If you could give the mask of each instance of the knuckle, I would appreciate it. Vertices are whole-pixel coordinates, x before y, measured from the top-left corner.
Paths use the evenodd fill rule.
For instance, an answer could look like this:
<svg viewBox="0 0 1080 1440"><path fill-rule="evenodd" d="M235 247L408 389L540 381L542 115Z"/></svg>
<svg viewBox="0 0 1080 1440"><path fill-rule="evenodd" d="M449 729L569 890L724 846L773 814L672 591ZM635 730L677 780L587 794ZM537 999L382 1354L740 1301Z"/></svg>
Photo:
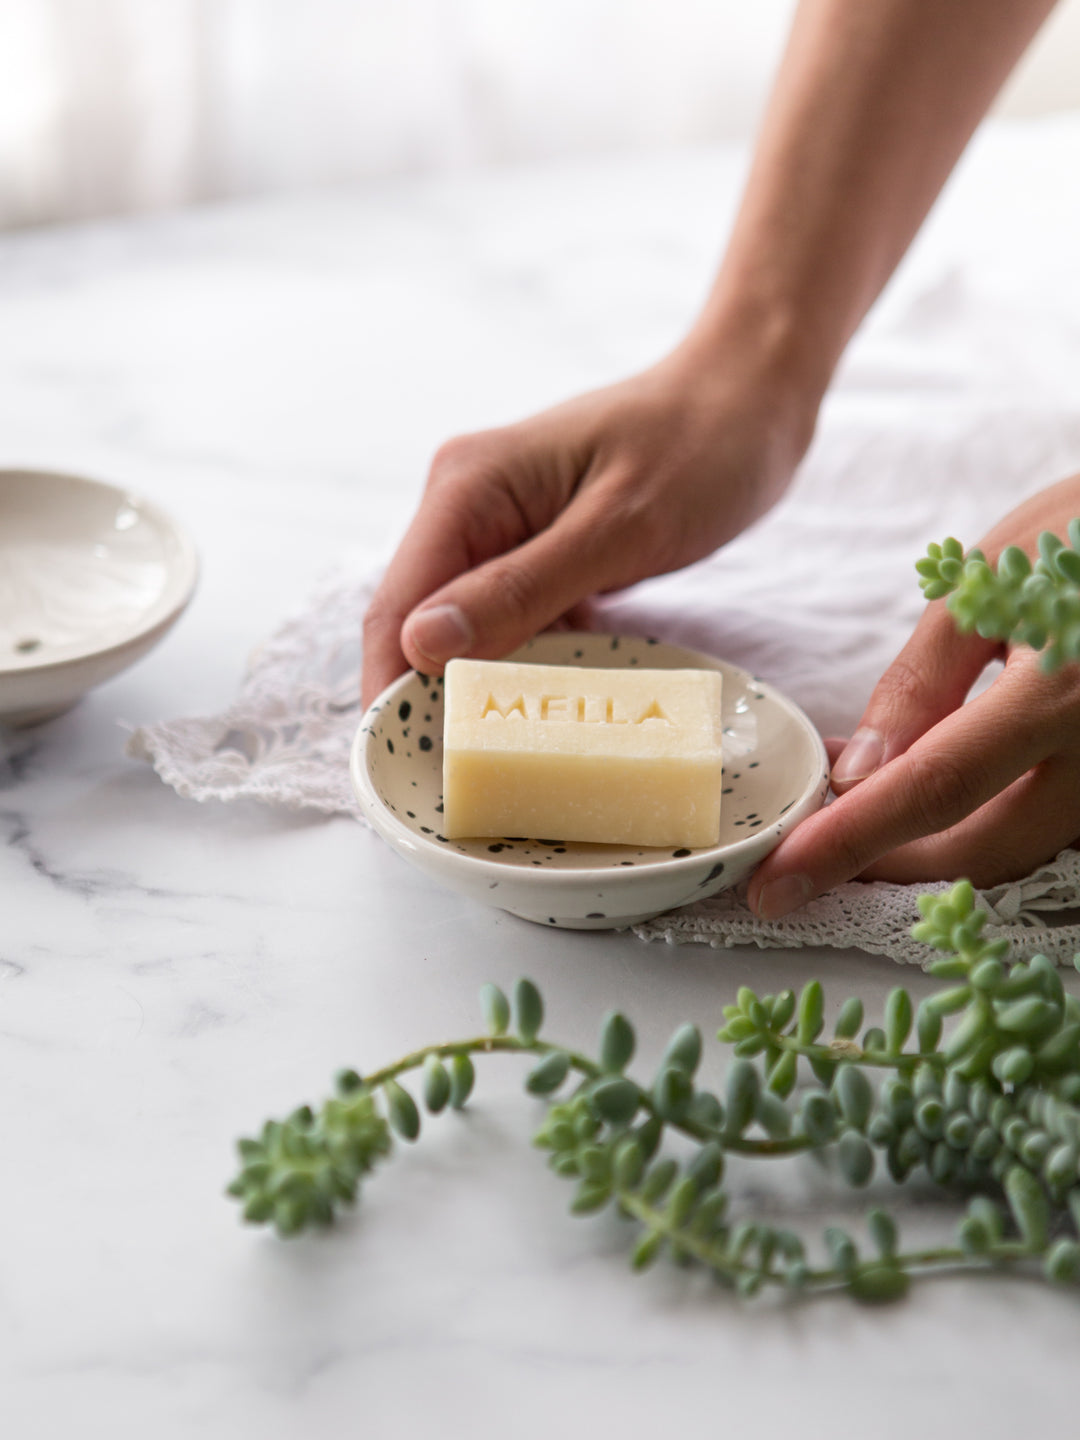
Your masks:
<svg viewBox="0 0 1080 1440"><path fill-rule="evenodd" d="M970 759L939 752L922 754L909 753L907 768L907 807L920 834L936 833L969 815L982 801L982 776L979 767Z"/></svg>
<svg viewBox="0 0 1080 1440"><path fill-rule="evenodd" d="M532 616L541 597L536 577L520 565L509 560L504 560L488 566L487 576L492 613L516 622Z"/></svg>
<svg viewBox="0 0 1080 1440"><path fill-rule="evenodd" d="M428 486L440 486L460 480L476 470L487 458L489 449L482 434L467 433L451 437L443 442L434 453L429 469Z"/></svg>
<svg viewBox="0 0 1080 1440"><path fill-rule="evenodd" d="M977 849L964 858L964 865L958 869L979 889L987 889L1021 877L1034 867L1030 864L1018 864L1017 855L1010 851L1008 840L987 835L980 838Z"/></svg>
<svg viewBox="0 0 1080 1440"><path fill-rule="evenodd" d="M830 867L840 878L834 883L841 883L858 875L876 858L876 854L870 853L853 819L848 817L837 804L830 807L831 825L829 835Z"/></svg>
<svg viewBox="0 0 1080 1440"><path fill-rule="evenodd" d="M879 681L875 694L875 700L889 711L902 713L930 708L933 697L932 687L923 670L902 653L896 659Z"/></svg>

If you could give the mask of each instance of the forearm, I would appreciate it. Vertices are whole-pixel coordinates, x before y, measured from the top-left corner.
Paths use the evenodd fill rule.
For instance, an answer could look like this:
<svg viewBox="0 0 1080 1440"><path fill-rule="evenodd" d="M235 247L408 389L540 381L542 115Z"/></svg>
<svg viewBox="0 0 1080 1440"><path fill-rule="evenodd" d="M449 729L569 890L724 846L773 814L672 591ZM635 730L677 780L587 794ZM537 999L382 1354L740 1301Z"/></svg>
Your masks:
<svg viewBox="0 0 1080 1440"><path fill-rule="evenodd" d="M776 355L802 388L818 401L849 338L898 263L985 111L1053 4L1053 0L801 0L762 128L743 200L717 281L688 344L707 353L716 335L741 328Z"/></svg>

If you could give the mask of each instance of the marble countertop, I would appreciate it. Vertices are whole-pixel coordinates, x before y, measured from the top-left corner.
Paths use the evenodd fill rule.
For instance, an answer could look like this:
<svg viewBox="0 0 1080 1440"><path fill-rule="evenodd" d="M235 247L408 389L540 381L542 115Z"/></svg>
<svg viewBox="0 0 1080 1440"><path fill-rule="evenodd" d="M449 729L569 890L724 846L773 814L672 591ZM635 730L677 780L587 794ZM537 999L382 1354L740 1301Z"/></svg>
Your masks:
<svg viewBox="0 0 1080 1440"><path fill-rule="evenodd" d="M197 536L205 571L193 608L156 652L54 723L0 740L0 1416L12 1440L76 1436L494 1435L748 1433L767 1439L859 1426L875 1437L1065 1433L1076 1420L1077 1297L1006 1279L933 1281L891 1310L863 1310L844 1300L738 1305L699 1275L665 1266L633 1279L619 1222L568 1218L568 1194L527 1143L538 1113L510 1059L485 1064L470 1114L442 1119L370 1184L355 1215L330 1234L286 1244L242 1227L223 1195L235 1137L323 1092L338 1066L372 1067L430 1039L474 1032L478 985L530 973L545 989L552 1031L587 1046L603 1011L618 1005L637 1021L646 1059L687 1016L710 1029L741 982L769 992L821 973L834 1000L858 991L871 1011L897 979L891 964L849 951L767 952L647 945L626 934L548 932L441 892L354 822L183 801L123 753L123 725L224 707L248 653L347 546L371 561L388 551L416 501L430 452L448 433L508 419L644 363L675 338L705 286L742 169L738 154L694 153L331 194L0 240L0 444L2 463L73 469L128 484L166 504ZM818 1227L839 1212L816 1170L737 1177L746 1204L796 1206ZM904 1203L910 1235L930 1234L944 1217L918 1193Z"/></svg>

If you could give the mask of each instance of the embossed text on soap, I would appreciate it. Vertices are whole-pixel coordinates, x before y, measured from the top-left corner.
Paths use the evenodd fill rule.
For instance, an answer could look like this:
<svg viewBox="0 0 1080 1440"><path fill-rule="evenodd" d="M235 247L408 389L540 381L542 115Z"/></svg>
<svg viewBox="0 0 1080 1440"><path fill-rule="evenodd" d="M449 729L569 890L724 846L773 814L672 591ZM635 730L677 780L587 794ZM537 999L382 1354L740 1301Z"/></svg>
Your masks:
<svg viewBox="0 0 1080 1440"><path fill-rule="evenodd" d="M656 698L650 698L639 711L627 711L613 696L597 695L545 694L530 696L520 693L507 703L500 703L490 691L481 712L481 719L497 718L507 720L516 718L537 720L545 722L615 725L638 725L653 721L671 726L675 723L664 711Z"/></svg>

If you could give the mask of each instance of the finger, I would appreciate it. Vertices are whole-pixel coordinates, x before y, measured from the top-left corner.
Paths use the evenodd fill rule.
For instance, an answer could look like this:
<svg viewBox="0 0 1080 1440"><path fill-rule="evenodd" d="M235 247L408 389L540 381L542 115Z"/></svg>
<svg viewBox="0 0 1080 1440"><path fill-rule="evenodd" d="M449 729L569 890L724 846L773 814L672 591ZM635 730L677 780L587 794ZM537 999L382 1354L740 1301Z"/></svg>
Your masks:
<svg viewBox="0 0 1080 1440"><path fill-rule="evenodd" d="M799 825L762 865L751 883L748 900L761 917L772 920L836 885L860 875L883 856L904 845L956 825L1045 759L1055 743L1047 738L1046 726L1035 721L1017 730L1014 715L1022 713L1031 678L1024 667L1005 670L989 691L947 717L904 752Z"/></svg>
<svg viewBox="0 0 1080 1440"><path fill-rule="evenodd" d="M432 595L406 619L402 632L402 647L409 662L418 668L438 671L453 657L466 654L476 658L499 658L524 643L598 590L627 583L636 576L632 554L634 544L641 546L644 536L630 537L620 515L604 493L618 488L613 485L582 490L550 526L516 548L462 574Z"/></svg>
<svg viewBox="0 0 1080 1440"><path fill-rule="evenodd" d="M364 617L362 693L365 709L408 665L400 640L402 625L406 616L419 600L467 566L469 546L453 525L442 524L438 506L418 511L369 605Z"/></svg>
<svg viewBox="0 0 1080 1440"><path fill-rule="evenodd" d="M824 743L830 766L834 765L850 741L846 739L837 737L824 737Z"/></svg>
<svg viewBox="0 0 1080 1440"><path fill-rule="evenodd" d="M925 611L908 642L877 685L856 731L832 767L831 785L838 796L908 749L912 742L961 705L971 687L990 660L1002 651L999 643L960 633L943 602L935 602Z"/></svg>
<svg viewBox="0 0 1080 1440"><path fill-rule="evenodd" d="M503 431L461 438L442 447L434 459L425 495L364 617L363 697L365 707L410 663L401 646L402 625L410 612L447 583L471 567L521 543L534 528L546 522L544 506L557 503L537 466L536 444L530 443L526 427L511 427ZM450 640L449 648L464 653L472 639L465 616L443 616ZM527 508L518 498L503 461L509 445L516 465L529 475L519 488L536 496L533 508Z"/></svg>
<svg viewBox="0 0 1080 1440"><path fill-rule="evenodd" d="M980 889L1023 877L1074 844L1080 834L1080 764L1074 756L1058 756L1041 763L958 824L938 834L917 840L891 851L863 872L862 878L909 884L928 880L968 878Z"/></svg>

